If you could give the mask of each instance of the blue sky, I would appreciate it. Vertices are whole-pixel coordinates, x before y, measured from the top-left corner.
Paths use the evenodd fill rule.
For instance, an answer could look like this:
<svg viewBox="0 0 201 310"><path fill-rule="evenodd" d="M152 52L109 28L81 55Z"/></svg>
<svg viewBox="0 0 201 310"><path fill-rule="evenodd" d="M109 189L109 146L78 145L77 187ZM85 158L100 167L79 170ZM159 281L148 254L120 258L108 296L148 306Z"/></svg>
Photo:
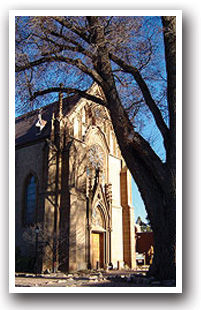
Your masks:
<svg viewBox="0 0 201 310"><path fill-rule="evenodd" d="M144 223L145 221L146 223L146 218L147 214L145 208L144 203L139 192L136 184L133 178L132 179L132 204L134 208L134 215L135 223L137 219L139 215Z"/></svg>

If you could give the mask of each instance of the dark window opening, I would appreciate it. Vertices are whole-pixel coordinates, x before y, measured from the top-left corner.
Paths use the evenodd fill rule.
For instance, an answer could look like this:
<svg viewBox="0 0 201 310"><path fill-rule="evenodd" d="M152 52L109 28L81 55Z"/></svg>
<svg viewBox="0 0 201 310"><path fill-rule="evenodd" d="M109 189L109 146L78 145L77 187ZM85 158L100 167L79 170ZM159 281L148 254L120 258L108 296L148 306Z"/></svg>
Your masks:
<svg viewBox="0 0 201 310"><path fill-rule="evenodd" d="M25 223L27 224L31 224L35 222L36 203L37 194L36 179L34 176L31 176L27 185L26 192L25 202L26 206L25 211Z"/></svg>

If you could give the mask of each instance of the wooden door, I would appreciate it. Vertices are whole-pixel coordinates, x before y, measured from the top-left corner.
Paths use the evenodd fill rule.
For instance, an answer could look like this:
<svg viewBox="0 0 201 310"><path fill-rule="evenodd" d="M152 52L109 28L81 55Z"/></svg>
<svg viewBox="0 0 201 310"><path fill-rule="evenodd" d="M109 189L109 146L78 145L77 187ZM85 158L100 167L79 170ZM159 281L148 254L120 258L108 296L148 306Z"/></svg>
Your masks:
<svg viewBox="0 0 201 310"><path fill-rule="evenodd" d="M104 263L103 259L104 255L104 234L102 233L98 236L100 236L99 241L100 254L99 255L99 267L102 268L104 267Z"/></svg>
<svg viewBox="0 0 201 310"><path fill-rule="evenodd" d="M104 249L103 242L103 234L101 233L92 233L92 269L97 269L97 263L98 261L98 266L99 268L103 268L103 253Z"/></svg>

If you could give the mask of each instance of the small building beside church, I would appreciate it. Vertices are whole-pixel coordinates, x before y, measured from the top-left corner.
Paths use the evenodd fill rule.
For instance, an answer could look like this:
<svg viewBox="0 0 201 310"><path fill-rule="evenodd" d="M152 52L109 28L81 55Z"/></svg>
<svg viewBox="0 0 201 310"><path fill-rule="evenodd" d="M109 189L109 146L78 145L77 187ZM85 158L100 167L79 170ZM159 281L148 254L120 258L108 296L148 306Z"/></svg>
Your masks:
<svg viewBox="0 0 201 310"><path fill-rule="evenodd" d="M16 226L15 240L16 252L16 269L26 269L32 271L42 272L48 269L53 270L73 271L89 269L98 269L110 266L114 268L121 268L126 266L132 269L136 268L135 248L134 209L132 205L131 188L131 176L121 155L108 110L104 107L76 95L64 98L61 91L58 101L49 105L16 118L16 130L15 175L16 181L15 198L16 204L15 208ZM88 92L100 97L102 93L98 86L93 84Z"/></svg>

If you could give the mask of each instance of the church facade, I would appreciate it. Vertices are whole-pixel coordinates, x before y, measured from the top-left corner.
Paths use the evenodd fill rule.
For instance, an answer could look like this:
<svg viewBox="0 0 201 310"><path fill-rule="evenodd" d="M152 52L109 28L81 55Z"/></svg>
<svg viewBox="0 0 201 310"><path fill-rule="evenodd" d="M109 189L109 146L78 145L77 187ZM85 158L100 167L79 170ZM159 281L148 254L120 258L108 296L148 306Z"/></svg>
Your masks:
<svg viewBox="0 0 201 310"><path fill-rule="evenodd" d="M61 92L57 102L16 118L16 152L15 156L16 170L15 212L16 222L16 238L15 243L18 254L18 262L25 260L28 268L41 272L47 269L72 271L90 269L98 269L107 267L120 268L127 266L132 269L136 267L135 249L134 210L132 206L131 189L131 176L122 158L112 125L109 113L106 108L76 95L64 98ZM101 91L97 85L92 85L88 92L101 97Z"/></svg>

